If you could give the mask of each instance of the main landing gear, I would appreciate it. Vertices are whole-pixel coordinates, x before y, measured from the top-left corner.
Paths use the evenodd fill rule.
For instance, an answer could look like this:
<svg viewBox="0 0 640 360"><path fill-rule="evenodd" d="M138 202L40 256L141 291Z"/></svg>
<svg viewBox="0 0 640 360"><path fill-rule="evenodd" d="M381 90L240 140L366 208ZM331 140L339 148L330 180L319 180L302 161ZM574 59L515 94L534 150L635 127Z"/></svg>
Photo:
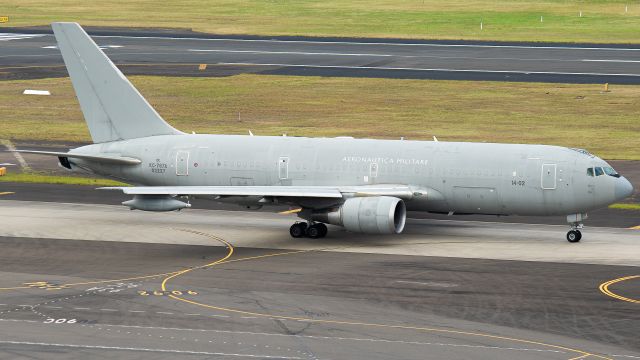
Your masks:
<svg viewBox="0 0 640 360"><path fill-rule="evenodd" d="M313 239L325 237L327 234L328 230L326 225L322 223L313 223L297 222L290 227L290 235L295 238L300 238L306 236Z"/></svg>

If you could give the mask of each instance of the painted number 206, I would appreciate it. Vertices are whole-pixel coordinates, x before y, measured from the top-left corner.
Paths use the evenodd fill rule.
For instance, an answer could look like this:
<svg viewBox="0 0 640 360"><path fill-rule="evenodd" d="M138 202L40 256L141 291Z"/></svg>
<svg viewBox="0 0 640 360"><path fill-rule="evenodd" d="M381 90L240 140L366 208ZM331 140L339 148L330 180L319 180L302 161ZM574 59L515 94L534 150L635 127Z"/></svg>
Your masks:
<svg viewBox="0 0 640 360"><path fill-rule="evenodd" d="M142 296L148 296L152 295L157 296L166 296L173 295L177 296L184 295L197 295L198 293L194 291L189 290L187 291L176 290L170 291L158 291L160 290L153 291L141 290L143 291L138 291L138 294Z"/></svg>
<svg viewBox="0 0 640 360"><path fill-rule="evenodd" d="M43 321L43 323L48 324L94 324L98 322L95 320L89 320L83 319L79 320L74 318L70 319L62 318L55 319L57 318L47 318L47 319Z"/></svg>
<svg viewBox="0 0 640 360"><path fill-rule="evenodd" d="M71 319L61 318L57 319L51 318L47 318L44 322L44 323L49 324L61 324L65 323L68 324L74 324L78 322L77 319Z"/></svg>

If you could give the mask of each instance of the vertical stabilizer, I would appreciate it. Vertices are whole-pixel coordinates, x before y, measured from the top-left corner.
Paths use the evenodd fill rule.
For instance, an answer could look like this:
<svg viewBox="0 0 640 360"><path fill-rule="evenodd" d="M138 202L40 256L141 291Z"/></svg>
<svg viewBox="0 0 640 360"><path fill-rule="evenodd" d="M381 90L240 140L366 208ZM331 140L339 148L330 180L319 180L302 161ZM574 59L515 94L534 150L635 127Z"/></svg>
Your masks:
<svg viewBox="0 0 640 360"><path fill-rule="evenodd" d="M99 143L159 135L174 135L183 134L166 123L137 90L77 23L53 23L52 27L86 122L90 131L94 143Z"/></svg>

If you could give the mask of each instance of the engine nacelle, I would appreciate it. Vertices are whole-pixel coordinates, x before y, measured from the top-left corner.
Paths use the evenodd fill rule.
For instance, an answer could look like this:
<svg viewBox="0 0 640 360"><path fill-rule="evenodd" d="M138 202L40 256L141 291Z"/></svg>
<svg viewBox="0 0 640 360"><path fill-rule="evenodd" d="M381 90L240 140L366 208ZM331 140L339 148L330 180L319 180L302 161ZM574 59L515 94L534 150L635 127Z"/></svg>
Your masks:
<svg viewBox="0 0 640 360"><path fill-rule="evenodd" d="M191 205L176 199L168 195L134 195L134 199L123 202L122 205L128 206L132 210L155 211L155 212L172 211L179 210L185 208L191 207Z"/></svg>
<svg viewBox="0 0 640 360"><path fill-rule="evenodd" d="M398 234L402 232L404 228L406 220L406 207L403 200L394 197L382 196L374 197L357 197L348 199L335 211L312 213L312 220L342 226L348 231L372 234Z"/></svg>

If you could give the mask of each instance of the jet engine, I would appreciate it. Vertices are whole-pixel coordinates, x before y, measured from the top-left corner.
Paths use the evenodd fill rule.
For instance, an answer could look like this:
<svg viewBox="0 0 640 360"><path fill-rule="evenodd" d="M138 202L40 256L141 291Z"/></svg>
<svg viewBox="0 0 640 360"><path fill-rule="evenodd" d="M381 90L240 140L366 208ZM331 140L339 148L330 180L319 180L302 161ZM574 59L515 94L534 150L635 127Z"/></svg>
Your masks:
<svg viewBox="0 0 640 360"><path fill-rule="evenodd" d="M124 202L121 204L127 206L132 210L154 211L158 212L179 210L185 208L191 207L191 205L176 199L168 195L135 195L133 199Z"/></svg>
<svg viewBox="0 0 640 360"><path fill-rule="evenodd" d="M394 197L382 196L377 196L373 197L356 197L347 199L340 207L333 211L321 212L314 212L311 216L312 220L335 225L343 226L346 230L354 232L373 234L398 234L402 232L404 228L406 220L406 207L403 200Z"/></svg>

